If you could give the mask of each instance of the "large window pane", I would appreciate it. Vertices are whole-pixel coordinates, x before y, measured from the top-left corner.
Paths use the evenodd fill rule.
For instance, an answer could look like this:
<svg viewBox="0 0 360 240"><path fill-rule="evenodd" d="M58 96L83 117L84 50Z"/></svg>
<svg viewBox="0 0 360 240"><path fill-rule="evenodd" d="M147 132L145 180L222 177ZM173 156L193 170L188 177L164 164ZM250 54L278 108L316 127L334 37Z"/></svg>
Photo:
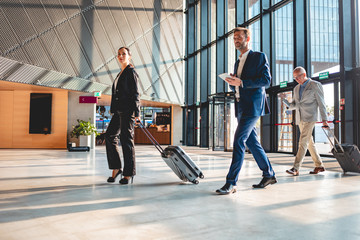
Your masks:
<svg viewBox="0 0 360 240"><path fill-rule="evenodd" d="M197 112L196 125L196 137L197 141L196 142L196 146L200 146L200 120L201 122L200 113L200 107L198 107L196 108Z"/></svg>
<svg viewBox="0 0 360 240"><path fill-rule="evenodd" d="M281 8L274 13L275 23L275 43L276 49L275 53L276 65L276 79L274 79L275 85L279 85L283 81L291 82L293 78L292 76L293 62L293 26L293 3L291 3Z"/></svg>
<svg viewBox="0 0 360 240"><path fill-rule="evenodd" d="M200 0L196 6L196 29L197 33L196 46L196 50L200 49L201 47L201 40L200 42L201 34L201 12L200 14L201 7L201 3ZM200 90L201 84L200 73L201 71L200 66L201 68L200 61L200 54L199 52L196 56L196 98L196 103L200 102Z"/></svg>
<svg viewBox="0 0 360 240"><path fill-rule="evenodd" d="M332 148L322 128L322 123L321 125L320 123L315 125L314 129L315 135L314 142L315 140L315 145L320 155L321 154L327 154L331 153ZM330 121L334 120L335 116L334 95L334 83L329 83L331 84L324 84L323 86L324 94L326 97L324 99L326 107L328 119L328 121ZM333 123L329 123L330 130L334 132L334 127L335 127ZM332 142L334 142L334 140L331 135Z"/></svg>
<svg viewBox="0 0 360 240"><path fill-rule="evenodd" d="M273 0L273 5L274 5L279 2L283 0Z"/></svg>
<svg viewBox="0 0 360 240"><path fill-rule="evenodd" d="M201 37L201 20L200 15L201 3L200 0L196 6L196 12L197 10L196 17L196 28L197 34L196 45L196 49L197 51L200 47L201 49L200 35Z"/></svg>
<svg viewBox="0 0 360 240"><path fill-rule="evenodd" d="M200 58L200 54L199 52L196 56L196 70L197 68L196 73L196 101L197 103L200 102L200 93L201 83L200 74L201 70L200 67L201 69Z"/></svg>
<svg viewBox="0 0 360 240"><path fill-rule="evenodd" d="M234 98L232 97L226 97L225 100L225 117L226 127L226 139L225 144L226 142L225 149L227 151L232 151L233 149L233 141L235 132L238 124L237 119L235 116Z"/></svg>
<svg viewBox="0 0 360 240"><path fill-rule="evenodd" d="M278 151L288 152L292 152L293 146L293 127L291 124L293 117L293 112L292 110L288 110L284 103L283 104L283 99L287 99L290 103L292 99L292 92L290 91L288 92L283 92L278 94L277 97L277 107L278 105L277 113L278 111L277 120L277 127L276 125L277 130L278 146Z"/></svg>
<svg viewBox="0 0 360 240"><path fill-rule="evenodd" d="M322 72L336 73L340 71L339 62L339 31L338 0L310 0L310 17L311 39L311 70L312 76L318 76Z"/></svg>
<svg viewBox="0 0 360 240"><path fill-rule="evenodd" d="M228 22L227 24L228 28L227 30L228 32L235 28L236 23L235 16L235 0L227 0L228 2Z"/></svg>
<svg viewBox="0 0 360 240"><path fill-rule="evenodd" d="M216 0L212 0L211 3L211 41L217 40L216 39Z"/></svg>
<svg viewBox="0 0 360 240"><path fill-rule="evenodd" d="M255 51L260 51L261 47L260 36L260 21L257 21L249 26L250 32L251 32L250 43L250 48Z"/></svg>
<svg viewBox="0 0 360 240"><path fill-rule="evenodd" d="M233 73L234 69L234 65L236 60L236 51L233 38L234 35L232 33L228 38L228 67L227 72L232 73ZM228 90L230 91L230 87Z"/></svg>
<svg viewBox="0 0 360 240"><path fill-rule="evenodd" d="M224 135L225 137L224 131L225 133L224 124L224 116L225 118L224 109L224 99L222 98L220 99L216 98L214 104L214 108L213 123L214 123L213 127L214 135L214 144L213 149L216 150L224 150L224 140L225 142Z"/></svg>
<svg viewBox="0 0 360 240"><path fill-rule="evenodd" d="M248 13L249 19L250 19L255 16L259 14L260 12L260 0L248 0L248 7L249 11Z"/></svg>
<svg viewBox="0 0 360 240"><path fill-rule="evenodd" d="M216 78L217 80L216 71L216 45L214 44L211 48L211 94L217 93L216 92Z"/></svg>

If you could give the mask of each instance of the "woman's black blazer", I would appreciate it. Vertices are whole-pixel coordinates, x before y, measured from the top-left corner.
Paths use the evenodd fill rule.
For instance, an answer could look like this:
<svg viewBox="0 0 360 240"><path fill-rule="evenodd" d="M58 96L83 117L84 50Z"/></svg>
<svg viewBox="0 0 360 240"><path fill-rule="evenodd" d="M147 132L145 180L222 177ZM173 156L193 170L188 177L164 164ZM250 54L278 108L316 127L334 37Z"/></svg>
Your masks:
<svg viewBox="0 0 360 240"><path fill-rule="evenodd" d="M140 95L138 89L138 75L135 70L131 65L128 65L122 72L117 75L118 80L117 82L117 86L112 85L112 94L111 105L110 109L111 113L124 112L131 114L134 113L136 118L139 116L140 108Z"/></svg>

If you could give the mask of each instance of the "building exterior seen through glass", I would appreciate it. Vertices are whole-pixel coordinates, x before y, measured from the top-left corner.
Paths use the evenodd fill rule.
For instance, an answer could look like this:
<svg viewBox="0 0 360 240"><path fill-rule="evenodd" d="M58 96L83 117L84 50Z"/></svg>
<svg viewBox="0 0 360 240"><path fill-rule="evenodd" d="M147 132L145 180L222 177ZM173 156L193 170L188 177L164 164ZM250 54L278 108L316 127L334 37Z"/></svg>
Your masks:
<svg viewBox="0 0 360 240"><path fill-rule="evenodd" d="M250 19L259 14L260 12L260 0L248 0L248 9L249 9L248 13L249 19Z"/></svg>
<svg viewBox="0 0 360 240"><path fill-rule="evenodd" d="M226 72L233 73L233 66L240 53L234 48L232 29L237 26L241 26L249 28L251 32L250 46L252 50L265 52L269 62L272 76L272 83L268 90L269 102L273 101L270 117L265 116L265 124L260 126L267 126L265 132L276 132L273 140L278 142L268 146L276 151L291 151L295 149L293 135L293 126L284 125L275 127L275 123L283 123L293 117L288 111L284 111L282 104L278 99L278 94L292 95L292 88L282 89L277 87L283 82L293 83L293 69L297 66L304 66L309 76L313 78L317 77L319 73L328 72L330 81L338 81L330 79L340 70L340 51L339 30L341 21L339 21L339 0L310 0L303 4L294 1L274 0L269 1L253 0L237 1L233 0L219 1L212 0L210 1L195 1L189 8L188 12L196 16L189 17L190 28L196 32L195 39L186 38L191 43L187 46L196 47L188 53L187 64L189 71L185 80L193 89L187 88L189 104L185 100L185 105L195 110L195 116L200 116L197 111L203 112L200 117L209 116L208 122L214 129L209 131L210 137L194 137L198 142L208 138L213 148L224 149L230 148L231 139L228 135L222 136L221 131L231 134L234 127L231 119L228 115L232 111L226 111L227 102L230 98L226 96L230 89L217 75ZM202 15L211 20L209 24L201 23ZM334 94L335 89L324 88L325 94ZM304 23L298 23L294 17L304 17ZM204 42L199 38L207 35L208 39ZM211 115L222 119L211 119ZM206 65L203 61L202 57L206 58ZM207 90L208 98L204 95ZM207 123L202 119L202 123Z"/></svg>
<svg viewBox="0 0 360 240"><path fill-rule="evenodd" d="M261 44L260 35L260 21L256 21L256 22L250 25L249 28L251 32L250 47L252 50L256 51L260 51Z"/></svg>
<svg viewBox="0 0 360 240"><path fill-rule="evenodd" d="M311 76L318 76L322 72L336 73L340 71L340 67L339 62L340 62L339 41L339 11L338 0L310 0L310 10L311 52Z"/></svg>
<svg viewBox="0 0 360 240"><path fill-rule="evenodd" d="M294 56L294 44L293 37L294 39L293 30L293 3L290 3L274 12L275 24L275 51L276 67L276 71L275 78L273 78L273 85L278 85L282 82L292 82L293 80L292 72L294 68L293 64Z"/></svg>

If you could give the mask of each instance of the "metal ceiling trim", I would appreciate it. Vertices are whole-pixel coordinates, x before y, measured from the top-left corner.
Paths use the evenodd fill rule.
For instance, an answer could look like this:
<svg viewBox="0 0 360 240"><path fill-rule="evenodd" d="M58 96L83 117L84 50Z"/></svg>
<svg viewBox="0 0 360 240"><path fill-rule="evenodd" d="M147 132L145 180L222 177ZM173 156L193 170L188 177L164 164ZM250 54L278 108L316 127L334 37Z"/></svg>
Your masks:
<svg viewBox="0 0 360 240"><path fill-rule="evenodd" d="M104 84L90 81L82 78L70 76L63 73L58 72L35 66L23 63L13 60L2 57L0 57L0 78L3 80L13 82L49 87L88 92L99 91L103 92L110 88L110 95L111 93L111 86Z"/></svg>
<svg viewBox="0 0 360 240"><path fill-rule="evenodd" d="M46 69L26 64L24 64L18 69L10 75L7 79L8 80L14 82L25 83L29 84L33 84L33 82L37 82L38 79L37 79L44 71L48 71Z"/></svg>
<svg viewBox="0 0 360 240"><path fill-rule="evenodd" d="M0 78L4 80L6 80L9 75L10 75L14 72L20 67L21 67L21 64L13 60L2 57L0 57Z"/></svg>

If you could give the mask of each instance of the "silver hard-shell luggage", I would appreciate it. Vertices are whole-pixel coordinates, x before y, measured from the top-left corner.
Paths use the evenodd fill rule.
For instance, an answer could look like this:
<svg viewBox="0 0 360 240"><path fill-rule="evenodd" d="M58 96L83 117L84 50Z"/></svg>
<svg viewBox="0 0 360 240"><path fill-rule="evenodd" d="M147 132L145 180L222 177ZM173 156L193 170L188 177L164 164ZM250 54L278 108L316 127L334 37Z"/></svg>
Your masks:
<svg viewBox="0 0 360 240"><path fill-rule="evenodd" d="M169 146L164 149L161 146L146 128L142 124L138 122L138 123L145 134L153 144L160 153L162 158L165 162L182 181L188 181L198 185L199 181L196 178L204 178L204 176L200 169L193 161L184 151L180 146Z"/></svg>

